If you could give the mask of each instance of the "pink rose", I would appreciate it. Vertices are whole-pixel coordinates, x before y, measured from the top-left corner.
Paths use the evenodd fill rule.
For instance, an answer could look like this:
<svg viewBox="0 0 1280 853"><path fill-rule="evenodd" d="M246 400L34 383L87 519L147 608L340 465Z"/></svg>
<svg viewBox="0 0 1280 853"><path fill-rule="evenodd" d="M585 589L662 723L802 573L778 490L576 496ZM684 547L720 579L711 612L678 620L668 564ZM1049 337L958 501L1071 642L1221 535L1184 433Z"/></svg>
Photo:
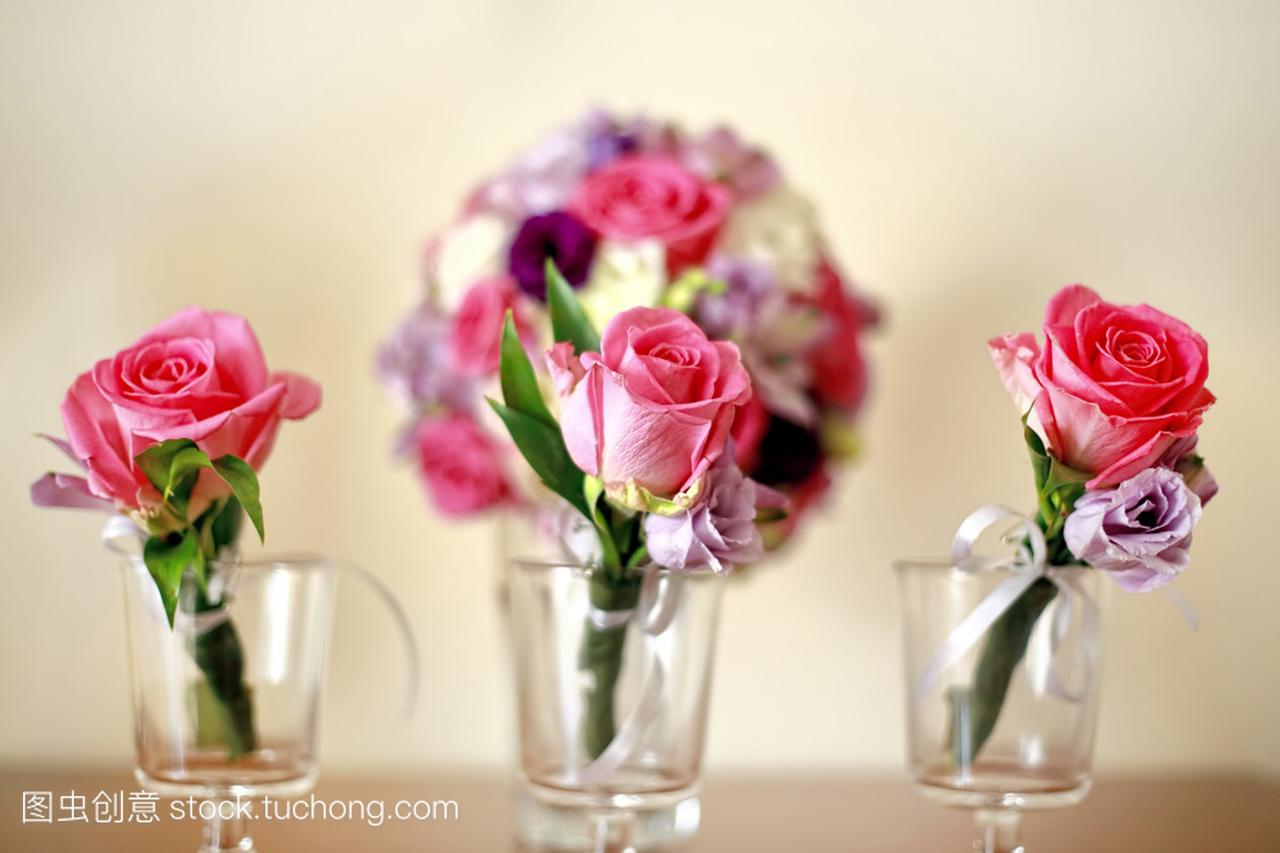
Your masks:
<svg viewBox="0 0 1280 853"><path fill-rule="evenodd" d="M67 393L61 410L69 442L59 445L86 470L86 479L60 476L67 501L46 490L35 496L37 502L67 506L89 494L113 503L118 509L137 509L160 498L133 460L147 447L167 439L192 439L212 459L232 453L258 470L266 460L282 419L301 419L320 405L321 393L319 385L300 375L282 372L269 374L256 336L244 317L192 308L180 312L155 327L132 346L80 375ZM212 499L229 493L221 479L202 473L191 499L193 517Z"/></svg>
<svg viewBox="0 0 1280 853"><path fill-rule="evenodd" d="M511 500L513 494L502 465L502 449L480 426L467 416L457 413L421 421L414 435L420 470L434 504L444 514L455 516L470 515Z"/></svg>
<svg viewBox="0 0 1280 853"><path fill-rule="evenodd" d="M1156 463L1176 441L1194 435L1205 411L1216 399L1204 386L1208 372L1207 343L1186 324L1149 306L1117 306L1104 302L1093 290L1078 284L1060 290L1048 306L1044 329L1046 341L1042 352L1030 334L1007 335L990 340L989 347L1004 384L1022 409L1031 405L1050 449L1061 462L1094 475L1087 485L1090 490L1113 486Z"/></svg>
<svg viewBox="0 0 1280 853"><path fill-rule="evenodd" d="M512 309L519 336L528 343L532 340L532 332L517 301L517 291L512 279L504 275L476 282L467 291L453 320L450 336L450 349L453 362L459 373L469 376L482 376L496 373L500 362L500 348L506 312Z"/></svg>
<svg viewBox="0 0 1280 853"><path fill-rule="evenodd" d="M582 470L605 481L610 488L637 486L656 496L671 497L698 482L723 451L736 411L751 399L751 384L735 344L710 340L691 319L672 309L639 307L614 316L604 331L600 353L584 353L576 364L568 344L557 344L547 358L562 403L561 424L569 454Z"/></svg>
<svg viewBox="0 0 1280 853"><path fill-rule="evenodd" d="M650 238L660 241L665 247L668 272L674 276L687 267L700 263L708 254L724 222L732 197L731 190L720 184L704 182L673 159L661 156L629 156L620 158L588 176L579 188L570 205L571 211L589 227L604 237L629 242Z"/></svg>

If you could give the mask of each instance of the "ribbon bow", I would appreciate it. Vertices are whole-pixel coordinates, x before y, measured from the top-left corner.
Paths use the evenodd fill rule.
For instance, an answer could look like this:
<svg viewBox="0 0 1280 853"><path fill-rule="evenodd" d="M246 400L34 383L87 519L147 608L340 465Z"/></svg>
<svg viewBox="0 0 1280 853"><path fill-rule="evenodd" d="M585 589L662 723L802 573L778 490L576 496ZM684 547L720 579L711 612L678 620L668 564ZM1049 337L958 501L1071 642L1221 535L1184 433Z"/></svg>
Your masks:
<svg viewBox="0 0 1280 853"><path fill-rule="evenodd" d="M953 541L950 558L955 568L968 573L984 569L1008 569L1011 573L956 626L923 667L915 686L915 699L920 702L945 671L972 649L993 625L1039 578L1048 578L1062 593L1047 629L1048 642L1036 653L1027 653L1026 665L1036 695L1050 695L1071 703L1082 701L1085 688L1090 682L1100 635L1099 609L1079 580L1080 567L1051 567L1046 564L1047 545L1039 526L1027 516L1000 504L989 504L976 509L961 523ZM1069 632L1077 606L1080 610L1080 634L1086 647L1084 676L1080 689L1068 689L1061 681L1054 667L1057 651ZM1006 539L1021 538L1023 543L1015 554L1001 559L974 555L973 545L985 530L1004 519L1014 519L1018 524L1006 534ZM1177 592L1166 586L1161 589L1194 632L1198 627L1198 616L1192 606Z"/></svg>
<svg viewBox="0 0 1280 853"><path fill-rule="evenodd" d="M1071 703L1080 701L1092 674L1086 671L1081 689L1071 690L1064 686L1054 670L1057 649L1067 636L1077 605L1081 610L1081 630L1084 642L1093 648L1099 640L1099 612L1097 604L1088 596L1076 575L1079 569L1052 568L1046 565L1047 548L1043 533L1031 519L1003 505L990 504L973 511L959 526L952 545L950 558L955 569L970 573L985 569L1008 569L1011 573L959 623L925 664L915 685L915 699L920 702L942 675L976 645L998 619L1040 578L1047 578L1057 586L1062 594L1049 627L1047 654L1029 656L1027 664L1032 683L1039 695L1053 695ZM1006 540L1020 533L1023 544L1014 555L1002 558L983 557L973 553L974 544L986 529L1005 519L1014 519L1018 524L1006 534ZM1083 656L1090 666L1096 655L1091 653Z"/></svg>

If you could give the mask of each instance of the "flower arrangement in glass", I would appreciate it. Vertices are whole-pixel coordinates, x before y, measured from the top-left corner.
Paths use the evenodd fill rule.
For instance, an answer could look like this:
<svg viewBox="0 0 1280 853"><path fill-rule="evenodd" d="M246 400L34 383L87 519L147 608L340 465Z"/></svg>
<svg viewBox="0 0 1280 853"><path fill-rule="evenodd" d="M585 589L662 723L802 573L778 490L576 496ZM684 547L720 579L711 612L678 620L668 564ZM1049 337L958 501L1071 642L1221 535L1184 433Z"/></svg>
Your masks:
<svg viewBox="0 0 1280 853"><path fill-rule="evenodd" d="M320 405L320 386L299 374L268 371L258 340L244 317L191 308L159 324L131 346L77 377L61 404L67 440L45 436L83 471L83 475L48 473L33 484L30 494L35 505L98 510L112 514L102 535L107 544L123 552L140 779L152 789L218 799L264 791L295 792L312 784L316 711L327 646L333 582L331 563L319 557L239 562L235 543L246 516L261 539L265 531L257 473L271 452L281 421L305 418ZM207 828L207 849L252 849L244 829L215 820ZM264 644L271 649L270 673L253 656Z"/></svg>
<svg viewBox="0 0 1280 853"><path fill-rule="evenodd" d="M641 118L627 119L597 111L554 133L471 193L457 221L429 242L425 254L426 298L397 329L378 354L379 373L412 413L398 446L415 460L435 507L446 515L469 516L497 507L543 507L537 487L512 471L510 445L481 402L496 380L504 316L510 311L519 338L533 351L547 346L548 260L554 263L596 329L631 307L671 308L685 315L712 338L734 342L755 391L728 420L735 462L744 474L789 496L791 513L762 527L767 547L782 542L828 489L835 463L852 457L857 446L853 425L866 393L867 375L862 349L863 331L876 321L876 310L842 279L820 234L812 206L784 182L776 161L723 127L695 136L671 124ZM564 508L538 528L563 531ZM546 375L539 358L534 370Z"/></svg>
<svg viewBox="0 0 1280 853"><path fill-rule="evenodd" d="M1017 850L1017 809L1077 803L1088 791L1097 703L1096 668L1101 649L1098 599L1104 574L1127 591L1149 591L1165 586L1188 566L1192 532L1218 486L1196 450L1198 427L1215 398L1205 387L1208 371L1207 342L1184 323L1149 306L1113 306L1086 287L1073 284L1052 297L1046 313L1043 349L1031 333L1009 334L992 339L988 346L1002 381L1019 409L1035 479L1037 507L1033 520L994 504L978 510L960 527L950 560L931 563L904 561L898 565L904 591L912 764L923 790L939 800L979 808L979 849ZM1001 561L974 557L971 547L986 526L1017 518L1018 557Z"/></svg>
<svg viewBox="0 0 1280 853"><path fill-rule="evenodd" d="M711 339L689 317L670 308L632 308L613 317L599 336L563 276L547 261L548 305L555 342L544 355L559 404L559 418L551 412L512 315L508 314L501 344L499 376L502 401L488 400L533 473L576 514L597 542L591 561L545 564L516 560L512 611L526 781L549 810L525 832L540 844L587 849L670 843L692 833L687 804L695 804L719 591L690 584L689 575L723 575L763 554L757 519L784 513L787 497L746 477L734 459L730 425L752 396L751 381L733 342ZM557 815L577 805L603 816L584 827ZM640 684L620 699L629 658ZM637 810L649 811L645 829L632 826Z"/></svg>

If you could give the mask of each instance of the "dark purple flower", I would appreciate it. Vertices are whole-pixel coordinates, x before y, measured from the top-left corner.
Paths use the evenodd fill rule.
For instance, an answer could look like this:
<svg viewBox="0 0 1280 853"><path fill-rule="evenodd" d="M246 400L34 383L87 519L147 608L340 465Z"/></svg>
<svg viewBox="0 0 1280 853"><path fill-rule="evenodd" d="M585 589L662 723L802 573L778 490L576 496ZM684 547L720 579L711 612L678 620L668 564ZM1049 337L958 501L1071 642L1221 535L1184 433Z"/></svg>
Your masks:
<svg viewBox="0 0 1280 853"><path fill-rule="evenodd" d="M781 487L806 482L821 466L824 459L820 437L815 430L779 417L773 417L770 421L759 448L759 463L751 475L755 480L768 486Z"/></svg>
<svg viewBox="0 0 1280 853"><path fill-rule="evenodd" d="M576 288L585 282L589 274L597 243L596 235L576 217L566 211L554 211L529 217L521 224L509 251L509 271L522 291L538 300L546 300L545 263L550 258L570 284Z"/></svg>
<svg viewBox="0 0 1280 853"><path fill-rule="evenodd" d="M1192 532L1201 515L1201 501L1176 471L1165 467L1154 467L1142 471L1113 488L1090 491L1078 499L1065 524L1063 536L1072 554L1089 565L1109 572L1122 588L1131 591L1148 591L1162 586L1188 565Z"/></svg>

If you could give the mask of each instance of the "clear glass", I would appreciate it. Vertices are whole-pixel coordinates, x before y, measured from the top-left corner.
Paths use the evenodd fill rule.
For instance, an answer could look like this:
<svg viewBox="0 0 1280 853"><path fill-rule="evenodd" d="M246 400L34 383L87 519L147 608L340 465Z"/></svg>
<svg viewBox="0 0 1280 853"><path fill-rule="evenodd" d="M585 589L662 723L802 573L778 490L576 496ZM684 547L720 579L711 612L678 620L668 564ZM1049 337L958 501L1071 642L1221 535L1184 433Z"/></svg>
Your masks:
<svg viewBox="0 0 1280 853"><path fill-rule="evenodd" d="M613 702L617 733L609 748L628 743L615 767L601 775L586 745L585 722L591 713L587 697L596 674L583 664L584 643L594 630L590 620L594 568L513 559L508 584L523 779L519 818L521 841L539 850L629 851L670 849L696 835L700 814L697 789L702 759L723 579L708 574L684 575L650 568L653 598L640 597L634 618L615 629L625 633ZM658 630L644 618L661 608L669 619Z"/></svg>
<svg viewBox="0 0 1280 853"><path fill-rule="evenodd" d="M930 659L965 618L1012 573L1007 566L993 565L976 570L959 570L946 560L896 562L902 597L907 695L906 710L910 768L920 792L935 802L974 810L976 827L974 851L1022 851L1018 830L1022 810L1068 806L1080 802L1090 790L1102 644L1101 615L1109 585L1100 571L1073 567L1054 569L1072 591L1068 595L1061 585L1033 623L1024 655L1014 670L989 738L972 754L952 749L953 705L973 683L986 636L941 673L925 693L918 688Z"/></svg>
<svg viewBox="0 0 1280 853"><path fill-rule="evenodd" d="M139 557L124 562L123 571L137 758L136 776L143 786L162 795L207 801L204 851L255 849L244 821L223 818L235 814L234 802L250 802L264 796L295 797L311 789L317 776L317 736L335 593L334 562L317 556L291 556L215 564L210 567L207 598L218 605L197 615L191 612L198 585L191 571L183 579L174 627L168 625L155 584ZM247 696L243 723L253 734L240 751L230 748L227 706L215 697L208 672L227 678L227 666L208 663L210 645L218 645L223 662L232 653L243 670L230 689Z"/></svg>

